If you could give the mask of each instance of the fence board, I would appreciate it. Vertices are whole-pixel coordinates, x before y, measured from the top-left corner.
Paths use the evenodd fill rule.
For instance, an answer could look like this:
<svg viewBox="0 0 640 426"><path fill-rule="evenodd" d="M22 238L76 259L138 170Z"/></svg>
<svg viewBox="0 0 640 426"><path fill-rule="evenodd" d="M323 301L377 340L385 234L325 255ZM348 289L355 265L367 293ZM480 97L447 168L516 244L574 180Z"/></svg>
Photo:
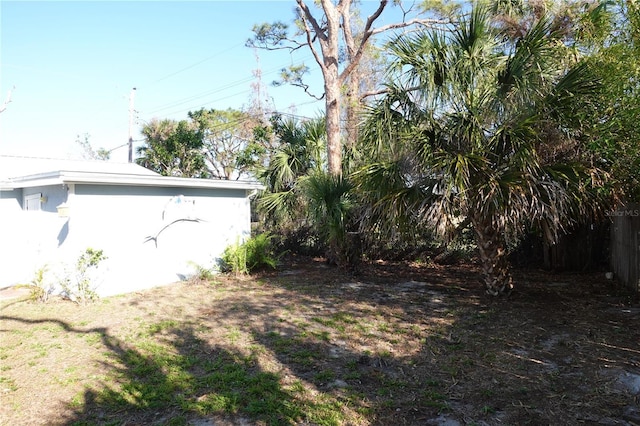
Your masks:
<svg viewBox="0 0 640 426"><path fill-rule="evenodd" d="M609 213L612 222L611 231L611 264L612 270L619 281L634 291L640 292L640 204L629 204Z"/></svg>

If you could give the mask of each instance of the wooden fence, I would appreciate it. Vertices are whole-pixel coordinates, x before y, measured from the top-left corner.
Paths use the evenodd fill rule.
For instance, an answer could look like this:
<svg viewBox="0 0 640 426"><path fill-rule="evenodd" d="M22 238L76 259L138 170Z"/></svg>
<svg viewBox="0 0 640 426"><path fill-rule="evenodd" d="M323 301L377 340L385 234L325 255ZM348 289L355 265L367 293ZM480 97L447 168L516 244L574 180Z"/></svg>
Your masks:
<svg viewBox="0 0 640 426"><path fill-rule="evenodd" d="M609 216L612 222L611 229L611 267L618 281L624 284L636 292L640 292L640 204L630 204L609 212Z"/></svg>
<svg viewBox="0 0 640 426"><path fill-rule="evenodd" d="M549 270L562 271L589 271L600 270L607 267L607 262L609 251L609 224L586 224L572 230L569 234L561 235L555 244L543 244L543 258L545 268Z"/></svg>

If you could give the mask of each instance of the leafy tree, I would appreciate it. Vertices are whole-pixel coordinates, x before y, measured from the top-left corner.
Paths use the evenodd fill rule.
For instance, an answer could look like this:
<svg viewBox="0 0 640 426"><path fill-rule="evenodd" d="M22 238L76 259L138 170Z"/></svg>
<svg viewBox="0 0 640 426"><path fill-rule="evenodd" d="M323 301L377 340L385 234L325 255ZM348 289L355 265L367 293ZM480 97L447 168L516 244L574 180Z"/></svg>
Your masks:
<svg viewBox="0 0 640 426"><path fill-rule="evenodd" d="M164 175L202 178L233 179L245 178L253 174L263 166L264 160L271 142L261 121L253 114L231 109L226 110L203 109L188 113L188 120L177 121L165 119L161 120L155 119L143 127L142 131L147 143L137 151L140 157L135 162Z"/></svg>
<svg viewBox="0 0 640 426"><path fill-rule="evenodd" d="M484 287L491 296L507 293L513 288L507 257L508 243L518 238L527 224L536 223L552 241L558 234L598 205L593 191L597 170L576 161L542 154L580 142L581 126L575 115L574 100L594 94L598 88L584 63L575 63L568 69L563 36L546 15L535 20L520 36L506 37L493 24L492 15L487 7L475 4L468 15L459 17L458 23L444 30L434 30L399 37L389 45L395 59L388 84L388 92L370 112L363 135L376 161L358 172L356 176L371 205L366 216L390 230L402 218L413 224L431 224L442 236L451 235L468 223L472 226L482 267Z"/></svg>
<svg viewBox="0 0 640 426"><path fill-rule="evenodd" d="M79 134L76 139L76 143L81 147L82 151L82 158L86 160L95 160L108 161L112 153L104 148L99 148L96 150L92 147L89 138L89 134L85 133L82 139Z"/></svg>
<svg viewBox="0 0 640 426"><path fill-rule="evenodd" d="M574 109L583 129L583 134L590 152L592 162L609 173L609 179L605 189L613 199L621 201L640 200L640 150L636 141L640 138L640 130L636 123L640 110L639 96L640 92L640 63L637 59L640 55L640 8L636 2L623 0L610 1L530 2L509 0L493 2L499 27L508 37L514 37L526 30L543 13L553 12L553 25L556 31L562 35L563 43L569 47L567 58L582 58L590 66L595 80L602 84L596 100L590 99L585 103L575 100ZM556 148L545 155L575 156L584 153L584 146L580 151L576 145L567 145L561 150Z"/></svg>
<svg viewBox="0 0 640 426"><path fill-rule="evenodd" d="M145 138L145 145L138 148L138 156L136 163L165 176L173 176L195 178L208 178L210 174L206 166L205 156L202 152L203 144L202 131L185 120L178 121L165 119L161 120L154 119L143 126L142 132Z"/></svg>
<svg viewBox="0 0 640 426"><path fill-rule="evenodd" d="M363 27L356 31L352 25L353 21L357 14L354 0L342 0L338 2L323 0L310 4L303 0L296 0L296 28L290 36L288 24L280 22L258 24L253 27L254 37L246 42L249 46L267 49L285 49L296 50L302 48L309 48L322 73L324 84L324 92L320 98L324 97L326 119L325 123L327 138L327 159L329 174L342 175L342 159L341 108L346 108L353 112L358 102L360 83L363 75L358 69L359 65L366 53L373 36L385 31L416 25L432 25L437 21L417 18L375 28L374 24L378 21L388 4L388 0L380 0L376 9L364 22ZM283 70L282 80L299 87L310 93L309 86L304 83L304 77L310 68L303 64ZM353 130L353 122L357 118L355 113L348 113L349 128Z"/></svg>
<svg viewBox="0 0 640 426"><path fill-rule="evenodd" d="M640 201L640 127L637 122L640 115L640 48L640 5L634 1L620 1L603 4L612 15L612 22L615 30L610 32L596 26L587 29L592 31L585 34L588 38L585 42L591 49L588 61L603 87L596 102L577 105L590 129L591 138L590 143L594 163L608 171L611 177L608 189L613 198L622 202Z"/></svg>
<svg viewBox="0 0 640 426"><path fill-rule="evenodd" d="M266 148L260 139L254 138L254 128L262 124L253 115L237 110L208 110L203 109L193 112L189 112L189 117L198 128L202 136L202 149L207 161L210 177L230 180L248 176L260 165L266 153Z"/></svg>

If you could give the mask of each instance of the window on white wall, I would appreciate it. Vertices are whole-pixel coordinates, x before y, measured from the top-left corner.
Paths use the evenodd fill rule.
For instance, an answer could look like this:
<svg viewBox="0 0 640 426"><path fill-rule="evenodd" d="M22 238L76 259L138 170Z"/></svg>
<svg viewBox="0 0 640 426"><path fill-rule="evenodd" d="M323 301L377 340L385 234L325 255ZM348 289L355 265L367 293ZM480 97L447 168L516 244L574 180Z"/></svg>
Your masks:
<svg viewBox="0 0 640 426"><path fill-rule="evenodd" d="M41 200L42 194L40 193L36 193L36 194L25 195L24 200L23 209L29 211L40 211L41 209Z"/></svg>

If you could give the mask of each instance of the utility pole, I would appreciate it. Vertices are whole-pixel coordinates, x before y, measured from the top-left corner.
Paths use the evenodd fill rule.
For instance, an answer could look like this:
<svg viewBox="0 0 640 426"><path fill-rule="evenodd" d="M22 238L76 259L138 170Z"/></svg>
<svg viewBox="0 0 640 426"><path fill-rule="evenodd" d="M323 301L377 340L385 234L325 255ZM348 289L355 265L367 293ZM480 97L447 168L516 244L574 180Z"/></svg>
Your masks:
<svg viewBox="0 0 640 426"><path fill-rule="evenodd" d="M2 105L0 107L0 113L5 111L8 105L11 101L11 97L13 89L15 89L15 86L12 86L14 87L10 90L9 91L6 99Z"/></svg>
<svg viewBox="0 0 640 426"><path fill-rule="evenodd" d="M128 162L131 163L133 162L133 133L134 99L136 88L134 87L130 93L129 106L129 129L128 152Z"/></svg>

